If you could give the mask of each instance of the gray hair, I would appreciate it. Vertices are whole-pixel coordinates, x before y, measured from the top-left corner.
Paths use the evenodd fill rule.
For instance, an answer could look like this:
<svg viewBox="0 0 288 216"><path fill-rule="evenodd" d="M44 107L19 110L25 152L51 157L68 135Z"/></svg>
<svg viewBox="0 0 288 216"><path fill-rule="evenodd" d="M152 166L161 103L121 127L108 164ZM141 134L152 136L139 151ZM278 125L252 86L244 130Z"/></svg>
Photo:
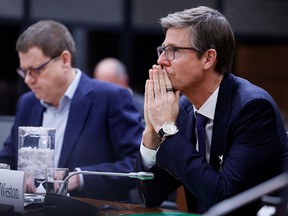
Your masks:
<svg viewBox="0 0 288 216"><path fill-rule="evenodd" d="M218 11L214 9L207 7L203 6L199 6L199 7L188 9L178 12L172 13L167 16L160 19L160 23L163 29L165 34L169 28L175 27L178 28L188 28L190 32L191 45L201 52L197 54L199 58L206 51L211 48L217 50L217 58L216 71L223 74L231 72L232 67L234 51L235 51L235 40L233 32L231 27L227 19Z"/></svg>

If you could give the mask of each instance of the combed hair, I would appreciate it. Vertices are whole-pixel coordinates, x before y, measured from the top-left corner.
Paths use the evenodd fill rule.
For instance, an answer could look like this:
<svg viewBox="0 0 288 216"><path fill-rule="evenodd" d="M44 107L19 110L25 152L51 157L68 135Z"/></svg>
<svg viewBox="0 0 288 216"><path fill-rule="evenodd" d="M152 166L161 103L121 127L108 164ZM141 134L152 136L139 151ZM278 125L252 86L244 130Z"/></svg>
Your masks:
<svg viewBox="0 0 288 216"><path fill-rule="evenodd" d="M160 23L163 29L165 34L169 28L186 28L190 30L191 45L202 53L198 53L199 58L207 50L212 48L216 50L217 56L216 71L223 74L231 72L232 67L234 51L235 51L235 40L233 32L231 27L227 19L218 11L204 6L200 6L195 8L183 10L183 11L172 13L167 16L160 19Z"/></svg>
<svg viewBox="0 0 288 216"><path fill-rule="evenodd" d="M42 20L32 25L25 30L19 37L16 43L16 51L26 53L29 49L33 47L37 47L42 50L44 55L51 58L61 54L62 52L66 50L70 52L72 60L72 66L75 62L75 55L76 51L75 44L74 40L68 29L60 23L52 20Z"/></svg>

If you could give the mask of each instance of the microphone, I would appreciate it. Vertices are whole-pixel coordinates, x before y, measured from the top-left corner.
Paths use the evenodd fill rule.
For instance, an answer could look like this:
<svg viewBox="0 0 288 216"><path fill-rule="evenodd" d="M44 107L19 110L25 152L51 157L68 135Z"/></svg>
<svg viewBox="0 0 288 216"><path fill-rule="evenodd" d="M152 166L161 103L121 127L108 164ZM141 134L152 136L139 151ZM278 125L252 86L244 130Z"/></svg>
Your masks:
<svg viewBox="0 0 288 216"><path fill-rule="evenodd" d="M60 187L58 191L58 194L64 195L65 188L63 188L67 185L69 178L70 178L75 175L83 174L86 175L97 175L112 176L123 177L136 178L142 180L150 180L154 178L154 174L150 172L137 172L123 173L107 172L89 171L77 171L75 172L70 174L65 178L63 183Z"/></svg>

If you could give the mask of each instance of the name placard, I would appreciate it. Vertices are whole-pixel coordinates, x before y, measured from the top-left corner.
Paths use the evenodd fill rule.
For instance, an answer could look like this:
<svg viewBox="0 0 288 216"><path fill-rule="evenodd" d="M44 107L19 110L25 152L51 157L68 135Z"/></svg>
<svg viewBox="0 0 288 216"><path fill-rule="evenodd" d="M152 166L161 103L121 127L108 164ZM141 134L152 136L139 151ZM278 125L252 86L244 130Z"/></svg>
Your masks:
<svg viewBox="0 0 288 216"><path fill-rule="evenodd" d="M24 213L24 171L19 171L3 169L0 169L0 204L4 204L11 205L14 207L14 212Z"/></svg>

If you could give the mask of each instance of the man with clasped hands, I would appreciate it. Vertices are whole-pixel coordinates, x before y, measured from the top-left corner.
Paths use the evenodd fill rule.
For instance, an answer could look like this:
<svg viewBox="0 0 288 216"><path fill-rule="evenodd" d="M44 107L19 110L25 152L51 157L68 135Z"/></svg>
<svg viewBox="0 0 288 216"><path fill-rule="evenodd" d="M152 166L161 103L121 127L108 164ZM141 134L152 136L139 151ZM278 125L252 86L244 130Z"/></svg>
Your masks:
<svg viewBox="0 0 288 216"><path fill-rule="evenodd" d="M135 107L131 95L128 90L111 84L98 81L89 77L79 69L74 67L76 50L73 38L67 28L59 22L48 20L43 20L32 25L23 32L18 39L16 45L21 65L17 71L31 90L19 99L15 121L10 135L4 144L4 148L0 153L0 161L10 164L12 169L17 169L18 131L18 126L40 126L56 128L55 145L55 167L67 167L71 171L78 170L108 172L129 172L134 171L135 162L143 129L140 116ZM83 175L84 176L75 175L69 179L68 188L70 195L108 200L128 201L130 188L135 188L135 182L131 179L123 177L115 177ZM31 185L27 188L27 192L34 192L35 188Z"/></svg>
<svg viewBox="0 0 288 216"><path fill-rule="evenodd" d="M165 34L165 39L162 45L157 48L159 58L157 62L149 71L149 79L146 83L145 90L145 117L146 127L144 131L139 155L136 170L148 170L154 173L155 177L150 181L139 181L139 190L146 206L150 207L160 205L170 193L176 190L179 186L183 185L185 190L187 206L189 211L202 213L221 200L228 198L269 179L285 171L288 154L287 135L278 108L269 94L262 89L241 78L237 77L230 73L235 45L234 35L228 22L224 16L216 10L203 6L170 14L166 17L159 19ZM202 140L195 127L199 114L206 117L204 153L200 152ZM247 215L256 215L256 211L260 209L256 202L238 210L232 214Z"/></svg>

